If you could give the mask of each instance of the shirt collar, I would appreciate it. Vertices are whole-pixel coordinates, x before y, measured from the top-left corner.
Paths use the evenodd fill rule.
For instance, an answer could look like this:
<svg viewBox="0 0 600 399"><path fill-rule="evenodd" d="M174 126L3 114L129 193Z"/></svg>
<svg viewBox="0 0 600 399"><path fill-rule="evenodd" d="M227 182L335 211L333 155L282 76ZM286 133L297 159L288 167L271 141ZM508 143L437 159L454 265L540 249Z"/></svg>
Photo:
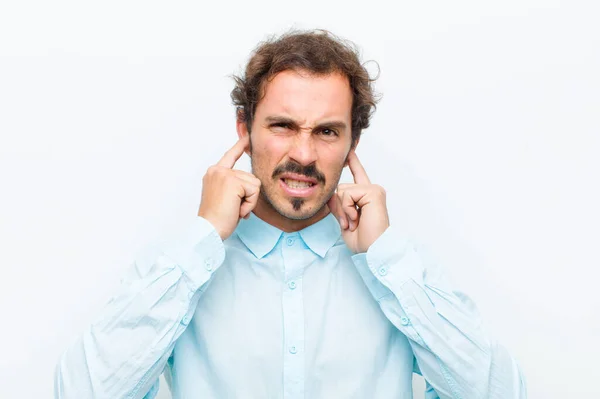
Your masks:
<svg viewBox="0 0 600 399"><path fill-rule="evenodd" d="M259 259L268 254L277 244L283 232L283 231L271 225L259 218L251 211L249 219L241 219L236 229L237 235L250 251ZM328 251L337 241L342 233L339 224L334 216L330 212L326 217L315 223L299 231L301 238L312 251L321 257L324 257Z"/></svg>

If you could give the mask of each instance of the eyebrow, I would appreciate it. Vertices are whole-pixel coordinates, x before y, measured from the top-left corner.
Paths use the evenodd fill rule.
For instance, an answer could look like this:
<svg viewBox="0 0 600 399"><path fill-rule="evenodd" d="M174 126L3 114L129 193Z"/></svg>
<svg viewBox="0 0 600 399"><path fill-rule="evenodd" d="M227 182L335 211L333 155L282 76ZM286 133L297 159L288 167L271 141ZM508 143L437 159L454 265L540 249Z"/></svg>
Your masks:
<svg viewBox="0 0 600 399"><path fill-rule="evenodd" d="M286 124L297 130L299 128L299 124L294 120L288 117L278 116L268 116L264 119L268 125L281 124ZM342 121L335 121L331 121L323 122L314 127L313 130L317 130L326 128L331 129L345 130L347 127L346 123Z"/></svg>

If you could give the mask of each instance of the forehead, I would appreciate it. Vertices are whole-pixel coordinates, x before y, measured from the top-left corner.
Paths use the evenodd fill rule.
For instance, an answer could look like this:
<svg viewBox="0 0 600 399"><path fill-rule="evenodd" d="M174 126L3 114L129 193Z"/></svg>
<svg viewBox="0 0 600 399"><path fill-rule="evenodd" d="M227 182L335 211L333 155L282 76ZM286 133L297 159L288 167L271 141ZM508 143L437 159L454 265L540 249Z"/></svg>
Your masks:
<svg viewBox="0 0 600 399"><path fill-rule="evenodd" d="M264 96L257 105L255 119L259 120L268 116L278 115L290 117L302 123L312 124L327 119L341 119L349 122L351 117L352 95L348 78L340 73L334 73L327 75L313 75L306 72L289 70L278 73L271 81L266 83Z"/></svg>

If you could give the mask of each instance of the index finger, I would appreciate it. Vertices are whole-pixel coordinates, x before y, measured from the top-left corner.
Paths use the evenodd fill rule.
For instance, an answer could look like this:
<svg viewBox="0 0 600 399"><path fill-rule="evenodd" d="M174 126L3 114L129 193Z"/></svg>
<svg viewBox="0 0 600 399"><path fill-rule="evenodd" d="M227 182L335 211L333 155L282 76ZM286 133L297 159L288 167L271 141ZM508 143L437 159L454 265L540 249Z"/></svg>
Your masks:
<svg viewBox="0 0 600 399"><path fill-rule="evenodd" d="M359 160L354 150L351 150L348 156L348 164L351 172L354 178L355 184L371 184L367 174L363 166Z"/></svg>
<svg viewBox="0 0 600 399"><path fill-rule="evenodd" d="M229 168L233 168L235 164L244 152L244 151L249 145L249 135L246 135L238 140L235 145L226 152L216 165Z"/></svg>

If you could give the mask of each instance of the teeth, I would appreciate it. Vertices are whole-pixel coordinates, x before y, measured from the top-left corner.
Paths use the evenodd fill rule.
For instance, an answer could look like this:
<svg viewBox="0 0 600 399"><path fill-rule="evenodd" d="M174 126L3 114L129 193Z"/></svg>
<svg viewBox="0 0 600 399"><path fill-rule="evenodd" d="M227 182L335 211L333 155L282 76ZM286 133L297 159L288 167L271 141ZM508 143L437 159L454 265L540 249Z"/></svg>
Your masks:
<svg viewBox="0 0 600 399"><path fill-rule="evenodd" d="M297 188L301 189L304 188L308 188L312 186L313 184L309 182L300 181L289 179L284 179L285 183L290 187L293 188Z"/></svg>

